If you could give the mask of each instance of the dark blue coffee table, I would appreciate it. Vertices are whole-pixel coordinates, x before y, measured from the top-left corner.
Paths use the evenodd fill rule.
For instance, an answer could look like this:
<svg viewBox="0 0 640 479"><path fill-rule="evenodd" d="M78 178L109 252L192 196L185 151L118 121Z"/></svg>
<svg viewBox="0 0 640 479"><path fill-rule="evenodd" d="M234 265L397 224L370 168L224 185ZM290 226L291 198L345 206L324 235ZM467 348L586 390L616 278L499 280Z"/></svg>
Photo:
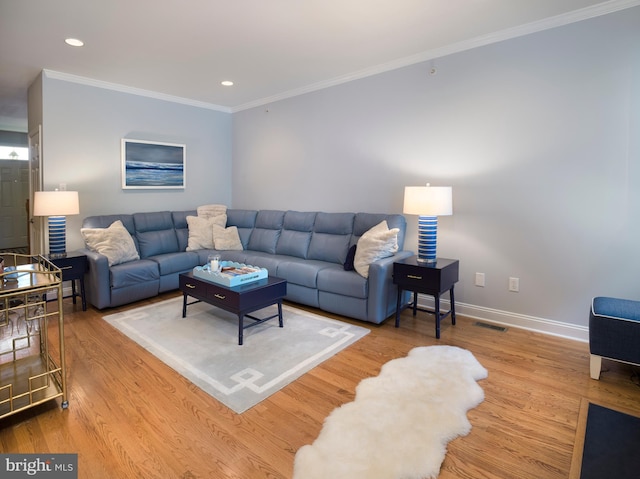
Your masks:
<svg viewBox="0 0 640 479"><path fill-rule="evenodd" d="M286 294L287 280L271 276L254 282L233 287L227 287L196 277L190 272L179 274L179 288L183 294L183 307L182 318L186 317L188 305L197 303L202 301L238 315L239 324L238 333L238 344L243 345L243 330L255 326L274 318L279 317L279 327L283 327L282 306L282 300ZM278 313L264 318L258 318L249 314L275 304L278 306ZM195 297L195 301L188 302L188 296ZM244 317L251 319L253 321L245 324Z"/></svg>

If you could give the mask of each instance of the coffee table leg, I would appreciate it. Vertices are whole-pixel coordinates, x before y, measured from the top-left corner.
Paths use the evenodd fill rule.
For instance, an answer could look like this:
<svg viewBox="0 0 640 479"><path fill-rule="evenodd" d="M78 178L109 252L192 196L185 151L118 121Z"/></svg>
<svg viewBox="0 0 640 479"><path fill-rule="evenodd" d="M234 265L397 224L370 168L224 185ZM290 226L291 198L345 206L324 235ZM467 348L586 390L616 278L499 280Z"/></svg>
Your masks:
<svg viewBox="0 0 640 479"><path fill-rule="evenodd" d="M182 317L184 318L186 317L187 303L187 293L183 294L183 302Z"/></svg>
<svg viewBox="0 0 640 479"><path fill-rule="evenodd" d="M239 322L238 340L238 344L243 346L243 332L244 328L243 326L244 314L238 314Z"/></svg>
<svg viewBox="0 0 640 479"><path fill-rule="evenodd" d="M282 306L282 302L280 301L278 301L278 307L279 327L282 328L283 328L283 323Z"/></svg>

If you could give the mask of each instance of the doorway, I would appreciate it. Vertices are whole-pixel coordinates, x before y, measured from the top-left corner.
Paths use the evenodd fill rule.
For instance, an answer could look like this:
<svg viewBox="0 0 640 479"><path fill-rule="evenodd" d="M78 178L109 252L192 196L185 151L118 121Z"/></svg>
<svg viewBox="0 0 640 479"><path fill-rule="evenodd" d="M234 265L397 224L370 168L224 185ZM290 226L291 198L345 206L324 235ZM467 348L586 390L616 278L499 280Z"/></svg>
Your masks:
<svg viewBox="0 0 640 479"><path fill-rule="evenodd" d="M28 220L27 201L29 197L29 162L17 160L0 160L0 251L10 251L22 253L28 253Z"/></svg>

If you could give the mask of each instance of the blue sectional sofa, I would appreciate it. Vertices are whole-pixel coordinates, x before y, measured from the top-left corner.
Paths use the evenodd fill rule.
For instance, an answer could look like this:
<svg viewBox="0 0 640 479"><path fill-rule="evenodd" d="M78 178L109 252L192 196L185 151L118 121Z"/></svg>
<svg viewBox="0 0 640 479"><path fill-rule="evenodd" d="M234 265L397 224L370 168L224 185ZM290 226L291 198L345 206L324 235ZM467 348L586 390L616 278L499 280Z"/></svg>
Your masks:
<svg viewBox="0 0 640 479"><path fill-rule="evenodd" d="M287 300L345 316L379 324L395 312L397 291L392 281L393 262L411 256L413 252L403 251L406 223L404 216L391 214L306 212L289 211L228 209L226 226L236 226L243 250L218 250L222 260L229 260L266 268L271 275L287 279ZM198 212L194 211L168 211L86 217L83 222L83 228L107 228L119 219L133 239L139 258L110 266L106 256L87 248L83 249L89 260L89 270L85 279L88 301L98 309L118 306L154 296L178 288L180 273L191 271L196 266L205 264L212 249L187 250L189 239L188 216L196 216ZM362 235L385 219L389 228L398 228L398 252L392 256L377 260L370 264L367 279L354 270L346 270L344 264L350 249Z"/></svg>

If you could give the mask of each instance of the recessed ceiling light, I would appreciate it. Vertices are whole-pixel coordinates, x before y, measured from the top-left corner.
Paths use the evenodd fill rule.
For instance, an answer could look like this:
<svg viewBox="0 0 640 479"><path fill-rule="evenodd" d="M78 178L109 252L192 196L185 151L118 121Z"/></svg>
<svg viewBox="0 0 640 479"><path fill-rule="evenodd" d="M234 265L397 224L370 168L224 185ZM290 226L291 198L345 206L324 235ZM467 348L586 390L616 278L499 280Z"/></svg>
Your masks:
<svg viewBox="0 0 640 479"><path fill-rule="evenodd" d="M221 82L221 85L226 86L233 86L233 81L226 80Z"/></svg>
<svg viewBox="0 0 640 479"><path fill-rule="evenodd" d="M65 38L65 43L71 46L78 47L84 46L84 42L81 40L74 38L67 38L66 40Z"/></svg>

